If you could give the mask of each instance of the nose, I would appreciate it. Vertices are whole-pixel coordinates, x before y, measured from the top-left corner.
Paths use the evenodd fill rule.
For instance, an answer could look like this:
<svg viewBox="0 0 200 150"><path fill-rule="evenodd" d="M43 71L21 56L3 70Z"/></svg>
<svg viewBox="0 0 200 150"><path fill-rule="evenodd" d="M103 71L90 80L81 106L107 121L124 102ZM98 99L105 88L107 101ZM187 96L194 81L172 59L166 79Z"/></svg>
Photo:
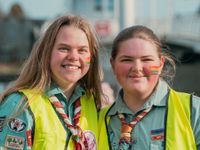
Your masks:
<svg viewBox="0 0 200 150"><path fill-rule="evenodd" d="M74 61L78 60L79 56L78 58L78 54L77 50L73 49L74 50L70 50L68 53L68 57L67 57L69 60Z"/></svg>
<svg viewBox="0 0 200 150"><path fill-rule="evenodd" d="M132 71L137 72L139 72L143 70L143 66L140 60L135 60L132 64L132 69L131 67Z"/></svg>

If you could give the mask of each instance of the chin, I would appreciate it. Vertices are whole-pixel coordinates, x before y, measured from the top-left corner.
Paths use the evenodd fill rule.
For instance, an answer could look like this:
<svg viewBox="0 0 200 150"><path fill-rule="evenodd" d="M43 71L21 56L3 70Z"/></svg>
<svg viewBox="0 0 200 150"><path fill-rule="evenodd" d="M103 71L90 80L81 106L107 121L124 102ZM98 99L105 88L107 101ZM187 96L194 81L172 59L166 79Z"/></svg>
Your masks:
<svg viewBox="0 0 200 150"><path fill-rule="evenodd" d="M134 84L130 85L130 88L137 89L143 89L145 85L144 83L132 83Z"/></svg>

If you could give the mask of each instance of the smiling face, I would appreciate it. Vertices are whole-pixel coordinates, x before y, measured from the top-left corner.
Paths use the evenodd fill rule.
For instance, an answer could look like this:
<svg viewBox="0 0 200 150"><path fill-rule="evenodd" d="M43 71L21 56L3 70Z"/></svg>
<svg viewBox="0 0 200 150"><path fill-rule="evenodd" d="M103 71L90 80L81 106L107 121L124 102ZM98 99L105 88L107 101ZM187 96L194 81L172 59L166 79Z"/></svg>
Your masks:
<svg viewBox="0 0 200 150"><path fill-rule="evenodd" d="M111 59L111 64L113 68L114 74L115 74L118 81L124 90L124 93L143 95L144 97L148 97L151 94L155 87L157 83L159 78L159 74L162 69L164 62L164 58L159 58L156 46L152 43L149 41L137 38L131 38L120 43L118 48L118 52L115 59Z"/></svg>
<svg viewBox="0 0 200 150"><path fill-rule="evenodd" d="M75 27L66 25L61 27L57 35L52 52L50 63L50 67L53 75L53 79L62 89L66 89L72 87L74 87L79 80L84 76L85 76L89 69L90 65L90 59L91 55L90 53L88 40L86 34L81 30Z"/></svg>

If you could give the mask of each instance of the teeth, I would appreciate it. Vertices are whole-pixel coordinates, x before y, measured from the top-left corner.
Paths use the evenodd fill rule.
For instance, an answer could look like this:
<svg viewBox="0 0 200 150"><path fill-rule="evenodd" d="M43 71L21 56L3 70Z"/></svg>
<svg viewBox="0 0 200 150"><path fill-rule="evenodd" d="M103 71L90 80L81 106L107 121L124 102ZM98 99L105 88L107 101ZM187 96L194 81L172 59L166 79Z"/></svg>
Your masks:
<svg viewBox="0 0 200 150"><path fill-rule="evenodd" d="M73 70L80 68L77 66L70 66L66 65L63 67L70 69L75 69Z"/></svg>
<svg viewBox="0 0 200 150"><path fill-rule="evenodd" d="M72 69L78 69L78 67L72 66L67 66L67 68Z"/></svg>

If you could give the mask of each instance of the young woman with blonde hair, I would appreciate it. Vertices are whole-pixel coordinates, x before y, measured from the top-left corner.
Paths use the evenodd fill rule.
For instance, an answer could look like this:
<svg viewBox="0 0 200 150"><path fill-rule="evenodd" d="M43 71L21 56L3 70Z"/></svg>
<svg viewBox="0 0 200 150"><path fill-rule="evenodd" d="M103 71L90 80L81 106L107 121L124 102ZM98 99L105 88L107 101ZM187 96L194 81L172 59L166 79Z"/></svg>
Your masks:
<svg viewBox="0 0 200 150"><path fill-rule="evenodd" d="M92 150L97 148L97 140L98 136L97 125L97 109L101 104L100 99L101 95L101 90L100 73L98 57L98 45L95 34L87 20L78 16L62 16L55 19L50 25L45 32L35 44L31 54L21 71L20 75L2 95L0 101L0 148L27 149L47 149L45 150L54 149L62 150L66 149L73 150L88 149Z"/></svg>

